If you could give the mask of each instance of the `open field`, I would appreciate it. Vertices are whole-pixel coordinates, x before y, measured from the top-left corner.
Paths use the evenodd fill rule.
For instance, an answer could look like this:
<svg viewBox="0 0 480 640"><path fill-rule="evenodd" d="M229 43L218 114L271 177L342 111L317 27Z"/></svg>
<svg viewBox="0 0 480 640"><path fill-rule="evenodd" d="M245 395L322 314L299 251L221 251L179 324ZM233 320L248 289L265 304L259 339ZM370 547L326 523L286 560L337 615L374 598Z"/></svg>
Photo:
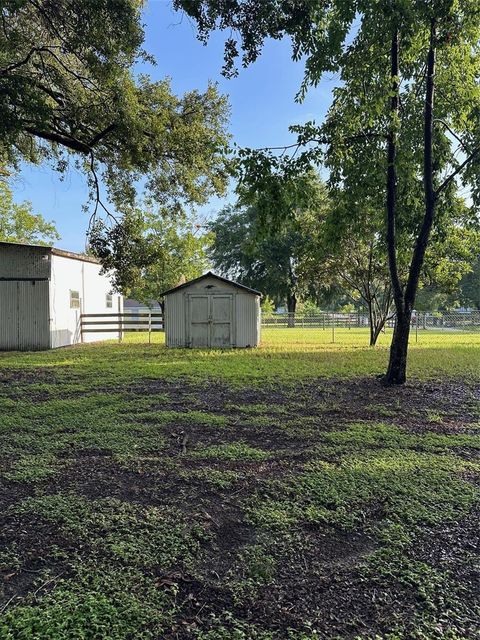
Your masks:
<svg viewBox="0 0 480 640"><path fill-rule="evenodd" d="M403 388L383 388L376 377L386 367L388 335L377 349L361 346L367 335L340 330L334 345L320 331L287 344L277 328L264 333L260 350L219 352L166 350L156 333L153 345L145 344L145 335L133 334L123 344L103 343L42 353L0 354L0 632L1 640L179 639L210 640L312 640L316 638L408 640L470 640L480 636L480 546L478 534L480 471L480 334L424 335L411 351L409 384Z"/></svg>

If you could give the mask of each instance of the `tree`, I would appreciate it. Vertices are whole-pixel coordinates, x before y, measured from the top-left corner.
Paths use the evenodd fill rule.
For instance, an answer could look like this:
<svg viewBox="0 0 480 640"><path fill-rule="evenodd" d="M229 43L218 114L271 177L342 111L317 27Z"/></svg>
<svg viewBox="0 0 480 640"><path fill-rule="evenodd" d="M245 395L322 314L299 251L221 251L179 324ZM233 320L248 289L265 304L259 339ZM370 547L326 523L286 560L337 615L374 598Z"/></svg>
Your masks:
<svg viewBox="0 0 480 640"><path fill-rule="evenodd" d="M321 223L304 229L307 239L304 258L301 267L301 277L312 289L311 293L318 299L325 290L340 291L356 305L360 304L366 307L369 315L370 345L374 346L391 313L392 293L386 259L384 237L382 236L379 212L366 201L353 203L342 189L336 189L331 194L331 203Z"/></svg>
<svg viewBox="0 0 480 640"><path fill-rule="evenodd" d="M275 310L275 305L273 300L267 295L263 297L262 296L261 306L261 310L262 314L267 315L267 316L272 314Z"/></svg>
<svg viewBox="0 0 480 640"><path fill-rule="evenodd" d="M460 286L460 303L466 306L471 306L479 310L480 310L480 255L472 266L472 270L461 279Z"/></svg>
<svg viewBox="0 0 480 640"><path fill-rule="evenodd" d="M268 190L254 191L238 186L240 197L237 205L225 208L210 226L214 239L210 255L214 267L224 274L235 279L272 297L275 303L287 302L287 310L292 316L292 324L298 301L308 287L299 277L300 263L305 258L309 231L313 233L324 218L326 209L329 205L325 187L314 172L309 172L284 181L278 180L272 175ZM281 208L283 214L279 225L278 213ZM276 209L271 209L274 201Z"/></svg>
<svg viewBox="0 0 480 640"><path fill-rule="evenodd" d="M381 211L372 200L352 201L349 192L337 188L331 195L331 205L326 214L322 225L306 230L309 240L301 267L309 273L300 274L311 283L345 291L355 303L361 302L368 309L370 332L370 345L374 346L388 319L392 316L393 296L388 264L386 241ZM471 216L470 209L461 198L452 201L452 210L441 225L437 226L432 236L421 273L419 285L421 291L434 291L439 299L446 300L459 293L459 283L464 274L469 272L476 253L480 238L478 231L469 224ZM398 269L402 279L408 278L408 263L399 255ZM429 299L422 295L423 300Z"/></svg>
<svg viewBox="0 0 480 640"><path fill-rule="evenodd" d="M226 71L232 73L241 46L245 65L256 59L266 38L291 37L294 59L306 58L306 73L299 97L312 85L316 85L324 72L339 72L341 83L334 91L334 98L325 123L319 127L313 122L292 129L299 135L295 151L309 144L302 161L322 160L330 170L330 181L361 197L380 197L386 210L385 225L389 269L396 312L396 322L385 381L390 384L405 383L411 316L432 231L444 222L459 181L470 188L475 204L480 200L480 49L480 16L476 0L436 0L417 2L410 0L335 0L320 4L302 0L293 3L271 0L260 3L225 3L220 0L177 0L175 5L182 8L198 22L200 38L206 38L215 27L233 30L226 47ZM257 153L249 166L276 166L270 157L266 160ZM406 278L402 279L399 264L403 259L408 266Z"/></svg>
<svg viewBox="0 0 480 640"><path fill-rule="evenodd" d="M55 226L54 222L48 222L39 214L33 213L31 202L25 202L18 204L14 202L11 190L6 183L0 180L0 241L16 242L30 244L37 244L51 245L56 240L60 238Z"/></svg>
<svg viewBox="0 0 480 640"><path fill-rule="evenodd" d="M0 38L0 161L17 168L22 161L37 163L48 161L60 173L65 173L70 157L87 176L96 215L99 206L106 208L101 199L100 179L105 184L110 201L119 210L133 206L137 187L142 184L158 203L176 211L182 203L204 203L212 193L222 193L229 175L225 155L228 139L225 129L229 111L226 100L210 85L204 93L192 91L179 98L172 94L169 81L151 82L147 75L135 77L132 67L139 61L155 61L143 51L142 4L139 0L88 0L77 2L66 0L9 0L2 4Z"/></svg>
<svg viewBox="0 0 480 640"><path fill-rule="evenodd" d="M296 270L302 239L297 223L286 224L280 230L266 234L262 228L258 209L253 206L245 207L228 206L220 212L217 219L208 226L215 237L209 254L214 268L222 274L250 287L257 289L270 296L276 304L287 302L288 313L295 314L298 295Z"/></svg>
<svg viewBox="0 0 480 640"><path fill-rule="evenodd" d="M432 236L430 244L425 257L425 262L420 281L416 305L416 309L431 310L436 306L444 309L459 307L462 297L462 284L473 271L475 266L475 260L480 242L480 234L477 228L472 228L461 226L452 226L444 229L436 229ZM480 285L477 279L477 287Z"/></svg>
<svg viewBox="0 0 480 640"><path fill-rule="evenodd" d="M102 221L98 221L91 230L89 237L90 249L101 261L105 271L111 271L114 289L127 296L132 297L148 304L152 300L158 301L163 309L162 292L186 281L202 275L207 269L209 265L206 251L211 239L209 234L199 234L199 226L186 217L174 219L154 213L148 209L144 212L137 210L129 213L121 222L109 227Z"/></svg>
<svg viewBox="0 0 480 640"><path fill-rule="evenodd" d="M369 342L370 346L374 346L387 321L391 316L393 302L389 274L379 236L372 235L370 240L352 236L342 242L341 251L332 249L330 253L318 254L319 264L317 271L317 278L323 285L328 284L347 293L348 297L358 306L358 302L367 309L369 320L369 329L370 333Z"/></svg>

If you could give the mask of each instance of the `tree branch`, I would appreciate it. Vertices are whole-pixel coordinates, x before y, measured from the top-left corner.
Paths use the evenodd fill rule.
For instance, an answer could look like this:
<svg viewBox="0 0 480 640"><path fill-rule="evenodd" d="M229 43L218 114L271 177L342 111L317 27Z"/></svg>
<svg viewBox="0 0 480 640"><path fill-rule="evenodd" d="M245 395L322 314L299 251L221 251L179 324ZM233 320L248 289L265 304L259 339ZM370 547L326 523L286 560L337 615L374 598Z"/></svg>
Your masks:
<svg viewBox="0 0 480 640"><path fill-rule="evenodd" d="M98 133L91 139L89 143L89 147L92 148L99 142L107 135L116 128L117 124L113 123Z"/></svg>
<svg viewBox="0 0 480 640"><path fill-rule="evenodd" d="M450 183L456 176L460 174L463 170L480 152L480 147L478 147L472 151L465 161L460 164L444 181L436 190L434 195L438 196Z"/></svg>
<svg viewBox="0 0 480 640"><path fill-rule="evenodd" d="M8 75L11 71L13 71L29 62L32 56L36 53L47 52L51 52L51 48L60 48L53 44L51 47L35 47L31 48L25 58L3 69L0 69L0 75L4 76Z"/></svg>
<svg viewBox="0 0 480 640"><path fill-rule="evenodd" d="M84 154L89 154L94 147L107 135L116 128L117 124L113 123L96 134L89 142L85 143L65 133L54 131L44 131L32 126L26 126L25 131L36 137L52 142L60 144L74 151Z"/></svg>
<svg viewBox="0 0 480 640"><path fill-rule="evenodd" d="M108 217L112 218L114 222L118 223L118 221L112 213L106 208L101 199L100 194L100 187L98 177L96 173L95 166L95 160L94 155L92 150L90 150L90 171L93 179L93 183L95 191L95 207L89 221L88 228L90 231L92 223L96 218L97 211L100 205L106 213Z"/></svg>
<svg viewBox="0 0 480 640"><path fill-rule="evenodd" d="M72 137L57 133L58 132L44 131L40 130L34 127L25 127L25 131L36 137L52 142L60 144L79 153L87 154L91 151L89 145L82 142Z"/></svg>
<svg viewBox="0 0 480 640"><path fill-rule="evenodd" d="M463 141L461 139L451 128L443 119L437 118L433 121L439 123L443 125L454 138L456 139L466 152L470 151Z"/></svg>
<svg viewBox="0 0 480 640"><path fill-rule="evenodd" d="M285 151L289 149L296 148L312 143L328 145L332 144L332 140L327 137L323 138L312 138L287 145L258 148L254 151L275 151L280 150ZM387 137L383 134L371 132L365 132L345 137L342 141L347 143L368 138L377 138L384 139Z"/></svg>

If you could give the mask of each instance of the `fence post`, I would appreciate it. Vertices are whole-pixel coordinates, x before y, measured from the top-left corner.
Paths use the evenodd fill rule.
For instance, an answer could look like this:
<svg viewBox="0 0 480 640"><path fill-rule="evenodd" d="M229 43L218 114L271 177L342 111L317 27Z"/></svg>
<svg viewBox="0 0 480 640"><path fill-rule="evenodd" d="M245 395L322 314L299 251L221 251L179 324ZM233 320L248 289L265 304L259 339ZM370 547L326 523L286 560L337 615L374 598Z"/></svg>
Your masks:
<svg viewBox="0 0 480 640"><path fill-rule="evenodd" d="M416 327L416 343L418 343L418 325L419 313L417 312L415 312L415 317L416 323L415 321Z"/></svg>
<svg viewBox="0 0 480 640"><path fill-rule="evenodd" d="M118 334L119 338L119 342L122 342L123 334L123 318L121 315L121 299L119 295L117 302L117 308L119 323L119 330Z"/></svg>
<svg viewBox="0 0 480 640"><path fill-rule="evenodd" d="M151 309L149 312L149 322L148 326L149 338L149 344L151 344L151 336L152 324Z"/></svg>
<svg viewBox="0 0 480 640"><path fill-rule="evenodd" d="M323 326L323 330L325 330L325 313L323 313L322 316Z"/></svg>
<svg viewBox="0 0 480 640"><path fill-rule="evenodd" d="M333 312L332 317L332 343L335 343L335 315Z"/></svg>

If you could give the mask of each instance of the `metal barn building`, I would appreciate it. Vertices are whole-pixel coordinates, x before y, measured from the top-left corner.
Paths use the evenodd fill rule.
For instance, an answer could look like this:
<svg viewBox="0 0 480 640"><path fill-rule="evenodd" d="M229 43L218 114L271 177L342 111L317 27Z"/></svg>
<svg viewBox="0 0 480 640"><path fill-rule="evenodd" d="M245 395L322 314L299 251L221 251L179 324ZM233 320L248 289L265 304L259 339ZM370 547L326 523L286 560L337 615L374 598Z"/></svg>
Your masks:
<svg viewBox="0 0 480 640"><path fill-rule="evenodd" d="M168 347L214 348L257 347L260 339L260 302L261 294L257 291L209 272L204 275L163 293L165 304L165 325L166 343Z"/></svg>
<svg viewBox="0 0 480 640"><path fill-rule="evenodd" d="M123 308L123 297L112 293L108 276L100 274L101 264L94 258L49 247L0 242L0 350L40 350L74 344L82 341L80 318L81 313L121 313ZM119 337L118 330L110 333L85 333L85 341L93 341Z"/></svg>

